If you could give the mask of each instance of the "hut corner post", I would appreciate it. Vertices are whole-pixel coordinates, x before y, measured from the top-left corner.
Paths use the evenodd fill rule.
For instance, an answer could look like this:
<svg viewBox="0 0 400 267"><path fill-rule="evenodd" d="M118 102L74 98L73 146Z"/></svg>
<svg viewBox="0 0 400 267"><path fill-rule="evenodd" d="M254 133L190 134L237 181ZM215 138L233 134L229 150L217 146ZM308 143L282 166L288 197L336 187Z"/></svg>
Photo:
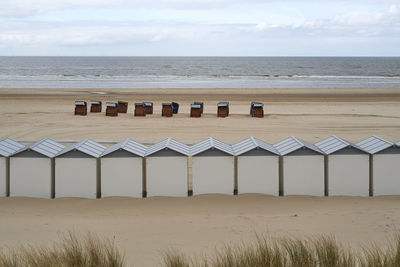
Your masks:
<svg viewBox="0 0 400 267"><path fill-rule="evenodd" d="M373 156L371 153L369 156L369 195L371 198L374 194L374 190L373 177Z"/></svg>
<svg viewBox="0 0 400 267"><path fill-rule="evenodd" d="M189 156L187 160L187 174L188 178L187 180L188 196L193 196L193 184L192 167L192 157Z"/></svg>
<svg viewBox="0 0 400 267"><path fill-rule="evenodd" d="M50 191L51 189L50 195L51 199L54 199L55 197L55 158L52 158L50 159L51 163L51 187Z"/></svg>
<svg viewBox="0 0 400 267"><path fill-rule="evenodd" d="M142 197L145 198L147 197L147 164L146 159L144 156L142 159Z"/></svg>
<svg viewBox="0 0 400 267"><path fill-rule="evenodd" d="M98 158L96 160L96 198L101 198L101 160L102 159Z"/></svg>
<svg viewBox="0 0 400 267"><path fill-rule="evenodd" d="M279 196L284 196L284 185L283 181L284 177L283 158L283 156L279 156Z"/></svg>
<svg viewBox="0 0 400 267"><path fill-rule="evenodd" d="M10 158L8 157L6 157L6 186L6 197L10 197Z"/></svg>
<svg viewBox="0 0 400 267"><path fill-rule="evenodd" d="M329 159L327 155L324 155L324 194L325 196L329 196Z"/></svg>
<svg viewBox="0 0 400 267"><path fill-rule="evenodd" d="M234 195L238 195L238 157L236 156L234 156L234 192L233 190Z"/></svg>

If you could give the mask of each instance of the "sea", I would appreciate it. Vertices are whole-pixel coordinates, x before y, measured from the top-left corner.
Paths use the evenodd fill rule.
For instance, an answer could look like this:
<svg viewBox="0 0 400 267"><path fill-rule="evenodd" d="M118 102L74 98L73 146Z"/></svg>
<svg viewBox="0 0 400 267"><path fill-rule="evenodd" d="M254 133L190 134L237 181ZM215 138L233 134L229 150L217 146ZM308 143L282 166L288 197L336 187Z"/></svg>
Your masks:
<svg viewBox="0 0 400 267"><path fill-rule="evenodd" d="M0 57L0 88L400 88L400 57Z"/></svg>

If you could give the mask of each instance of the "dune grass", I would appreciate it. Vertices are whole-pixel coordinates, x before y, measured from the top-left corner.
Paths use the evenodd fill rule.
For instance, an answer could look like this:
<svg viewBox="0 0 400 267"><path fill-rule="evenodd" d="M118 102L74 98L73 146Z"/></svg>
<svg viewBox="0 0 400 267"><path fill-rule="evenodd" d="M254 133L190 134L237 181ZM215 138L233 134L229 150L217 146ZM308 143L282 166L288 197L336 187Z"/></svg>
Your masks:
<svg viewBox="0 0 400 267"><path fill-rule="evenodd" d="M55 266L66 267L122 267L126 266L124 257L119 251L111 240L102 238L90 233L86 234L81 237L77 233L70 232L62 237L60 242L54 244L50 247L43 247L24 246L13 249L4 249L0 250L0 267L51 267Z"/></svg>
<svg viewBox="0 0 400 267"><path fill-rule="evenodd" d="M374 244L364 248L361 252L356 253L340 244L332 236L323 236L316 238L300 239L286 238L278 239L268 238L264 236L258 237L254 243L245 245L227 246L222 249L217 251L213 257L191 258L177 251L166 251L164 254L164 263L166 267L315 267L351 267L355 266L364 267L391 267L400 266L400 234L397 234L394 240L385 251Z"/></svg>

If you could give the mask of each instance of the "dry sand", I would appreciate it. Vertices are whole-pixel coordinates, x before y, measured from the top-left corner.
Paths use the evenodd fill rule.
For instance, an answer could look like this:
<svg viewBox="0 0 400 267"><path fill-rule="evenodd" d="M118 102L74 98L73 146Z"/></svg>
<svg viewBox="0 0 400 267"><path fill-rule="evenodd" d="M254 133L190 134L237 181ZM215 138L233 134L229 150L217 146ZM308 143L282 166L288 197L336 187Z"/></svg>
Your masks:
<svg viewBox="0 0 400 267"><path fill-rule="evenodd" d="M129 137L139 141L156 142L169 137L188 143L196 142L211 136L226 142L236 142L248 137L253 136L269 142L275 142L292 135L312 142L320 140L333 134L352 141L357 141L374 134L392 141L400 141L400 89L225 89L107 89L107 95L99 95L94 92L103 90L73 89L0 89L0 137L7 136L12 138L33 140L46 137L60 140L90 138L100 140L121 140ZM86 117L73 116L74 100L97 100L110 101L125 100L130 102L128 114L121 114L117 117L105 117L104 112L100 114L89 113ZM133 102L153 101L155 114L145 117L133 117ZM176 101L181 104L180 113L172 118L161 117L161 102ZM250 101L260 101L264 103L266 116L262 119L248 117ZM194 101L205 101L205 115L201 118L189 118L190 104ZM230 101L231 116L227 118L216 118L216 105L217 101Z"/></svg>
<svg viewBox="0 0 400 267"><path fill-rule="evenodd" d="M154 142L170 137L189 143L211 136L230 143L252 136L271 142L275 142L292 135L314 142L334 134L354 142L374 134L392 141L400 141L400 89L232 89L114 89L104 90L72 89L0 89L0 137L31 140L47 137L55 139L74 139L91 138L97 140L121 140L128 137L139 141ZM212 253L216 247L222 247L224 243L253 240L255 233L266 233L275 236L295 236L299 237L321 234L334 234L340 241L357 248L369 242L385 243L386 239L391 237L400 224L400 197L380 197L368 198L346 197L274 197L258 195L226 196L207 195L187 198L152 198L144 199L110 198L97 200L79 199L58 199L0 198L0 245L14 246L21 244L46 244L57 239L58 235L69 230L84 231L89 230L114 239L118 246L125 251L130 264L137 266L158 266L161 262L161 253L164 249L175 248L191 254ZM73 116L74 100L130 101L129 114L122 114L116 118L106 117L102 114L89 114L85 117ZM143 118L133 118L133 102L154 101L156 114ZM161 118L160 113L161 102L176 101L181 104L181 114L172 118ZM250 100L265 102L265 118L260 119L248 117ZM194 101L205 101L205 114L204 118L189 118L189 104ZM227 118L215 118L217 101L230 101L231 116ZM95 91L105 91L107 95L98 95Z"/></svg>
<svg viewBox="0 0 400 267"><path fill-rule="evenodd" d="M57 239L60 234L72 229L80 232L91 231L115 239L117 246L125 252L130 265L141 266L160 266L162 252L167 249L177 249L192 255L212 254L216 248L222 248L224 244L232 244L254 240L255 233L281 237L283 236L296 237L313 236L321 234L333 234L343 243L356 249L373 241L382 246L391 237L400 224L400 196L367 198L351 197L275 197L259 195L224 196L220 195L205 195L186 198L175 198L157 197L145 199L111 198L97 200L81 199L57 199L53 200L21 198L0 198L0 245L15 246L19 244L48 244Z"/></svg>

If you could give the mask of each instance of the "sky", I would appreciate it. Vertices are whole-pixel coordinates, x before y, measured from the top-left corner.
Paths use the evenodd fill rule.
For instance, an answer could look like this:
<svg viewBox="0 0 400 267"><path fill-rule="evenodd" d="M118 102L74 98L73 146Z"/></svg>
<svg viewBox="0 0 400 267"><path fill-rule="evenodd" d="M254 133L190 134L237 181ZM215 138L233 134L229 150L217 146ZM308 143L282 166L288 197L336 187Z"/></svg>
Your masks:
<svg viewBox="0 0 400 267"><path fill-rule="evenodd" d="M246 0L87 0L0 0L0 56L400 56L400 0Z"/></svg>

